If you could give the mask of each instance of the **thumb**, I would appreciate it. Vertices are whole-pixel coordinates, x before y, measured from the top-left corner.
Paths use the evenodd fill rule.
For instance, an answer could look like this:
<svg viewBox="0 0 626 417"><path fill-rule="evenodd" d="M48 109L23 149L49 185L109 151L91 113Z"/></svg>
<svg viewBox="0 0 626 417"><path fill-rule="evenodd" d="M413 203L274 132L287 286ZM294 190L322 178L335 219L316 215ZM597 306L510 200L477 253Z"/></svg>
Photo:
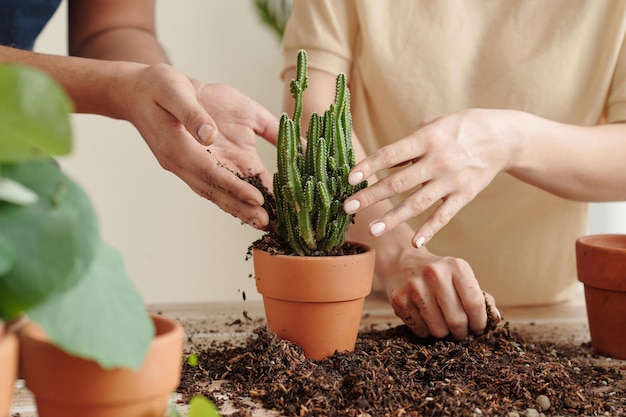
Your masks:
<svg viewBox="0 0 626 417"><path fill-rule="evenodd" d="M204 123L200 125L195 134L193 129L186 125L187 130L203 145L210 145L215 142L216 138L217 138L218 130L215 123L211 117L207 115L207 119Z"/></svg>
<svg viewBox="0 0 626 417"><path fill-rule="evenodd" d="M198 108L190 109L183 117L179 119L183 124L190 134L192 134L200 144L207 146L213 144L217 138L218 132L217 125L211 116L198 104Z"/></svg>
<svg viewBox="0 0 626 417"><path fill-rule="evenodd" d="M184 94L180 93L174 97L174 101L168 106L162 106L173 115L200 144L207 146L213 144L217 138L218 134L217 125L213 118L209 115L199 102L190 94Z"/></svg>

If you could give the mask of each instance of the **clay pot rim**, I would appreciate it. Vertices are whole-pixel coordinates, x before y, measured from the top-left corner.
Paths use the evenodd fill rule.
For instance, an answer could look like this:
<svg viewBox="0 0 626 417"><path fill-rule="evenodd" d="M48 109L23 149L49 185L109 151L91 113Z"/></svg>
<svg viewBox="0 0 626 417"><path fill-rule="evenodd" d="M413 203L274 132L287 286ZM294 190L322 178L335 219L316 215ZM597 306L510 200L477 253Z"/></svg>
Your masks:
<svg viewBox="0 0 626 417"><path fill-rule="evenodd" d="M162 345L170 343L170 339L176 339L180 337L179 333L184 333L184 330L181 324L174 320L155 313L147 313L154 323L155 333L150 344L156 348ZM33 321L28 321L19 331L19 336L28 339L30 343L39 344L50 344L49 338L39 324Z"/></svg>
<svg viewBox="0 0 626 417"><path fill-rule="evenodd" d="M275 254L260 248L253 247L252 250L255 251L266 253L273 257L290 259L297 258L304 259L308 258L319 259L331 258L332 259L341 258L345 256L350 256L354 257L367 256L368 253L375 250L373 248L365 244L351 241L347 241L344 243L350 245L359 247L363 249L363 251L357 254L343 255L316 256L309 255L285 254Z"/></svg>
<svg viewBox="0 0 626 417"><path fill-rule="evenodd" d="M577 238L576 244L589 249L611 253L621 253L626 254L626 234L595 234L593 235L588 235ZM621 246L614 246L613 242L619 242Z"/></svg>
<svg viewBox="0 0 626 417"><path fill-rule="evenodd" d="M256 286L259 293L266 297L284 301L318 303L323 302L338 302L358 299L367 296L371 291L375 261L375 249L363 244L348 242L366 249L362 253L334 256L318 256L276 255L261 249L253 249L253 256ZM358 268L355 272L354 267Z"/></svg>
<svg viewBox="0 0 626 417"><path fill-rule="evenodd" d="M64 405L128 404L169 394L179 384L184 340L184 328L176 320L160 315L148 313L154 324L157 332L153 337L140 369L133 369L124 367L104 368L94 360L73 355L50 343L41 328L34 322L29 323L20 331L22 374L27 386L40 401ZM55 367L62 366L64 370L61 374ZM178 352L174 357L173 348ZM67 379L60 384L59 379Z"/></svg>
<svg viewBox="0 0 626 417"><path fill-rule="evenodd" d="M610 291L622 292L626 291L626 282L624 274L624 269L626 258L626 234L598 234L582 236L578 238L575 245L577 270L578 280L587 286Z"/></svg>

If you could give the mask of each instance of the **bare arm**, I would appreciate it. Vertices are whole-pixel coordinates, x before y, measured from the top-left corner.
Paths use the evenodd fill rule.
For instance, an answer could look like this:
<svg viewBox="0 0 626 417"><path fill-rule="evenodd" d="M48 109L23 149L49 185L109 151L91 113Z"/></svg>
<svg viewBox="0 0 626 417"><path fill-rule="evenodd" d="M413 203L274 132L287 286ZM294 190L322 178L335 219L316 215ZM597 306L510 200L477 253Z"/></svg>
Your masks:
<svg viewBox="0 0 626 417"><path fill-rule="evenodd" d="M626 171L622 168L626 163L626 123L588 127L563 124L548 120L523 112L510 110L469 109L439 117L424 123L412 134L379 150L354 168L353 175L367 178L380 170L407 162L413 162L373 186L354 195L361 209L393 196L414 189L411 195L375 221L385 225L385 232L392 229L406 220L419 214L440 200L444 201L420 227L413 239L414 246L420 247L426 243L501 172L506 172L525 182L564 198L581 201L607 201L626 200Z"/></svg>
<svg viewBox="0 0 626 417"><path fill-rule="evenodd" d="M73 100L77 113L93 113L115 118L124 118L124 109L117 99L122 97L115 93L122 89L125 75L135 75L148 67L146 65L127 62L113 61L103 61L89 59L43 54L25 51L9 47L0 46L0 62L26 65L37 68L45 72L59 82Z"/></svg>
<svg viewBox="0 0 626 417"><path fill-rule="evenodd" d="M558 123L527 114L521 114L519 122L527 126L525 134L521 134L518 140L519 144L514 147L520 150L512 154L512 158L504 170L521 180L564 198L579 201L609 201L626 200L626 145L626 123L621 123L593 126L577 126Z"/></svg>
<svg viewBox="0 0 626 417"><path fill-rule="evenodd" d="M68 9L69 51L71 55L98 59L109 60L141 62L146 64L169 63L167 56L158 40L155 24L155 0L70 0Z"/></svg>
<svg viewBox="0 0 626 417"><path fill-rule="evenodd" d="M232 87L219 84L209 84L191 79L167 64L167 57L156 37L153 0L71 0L69 6L69 38L70 52L75 55L70 57L42 54L0 46L0 62L18 63L35 67L47 73L58 81L72 98L77 112L96 114L129 121L135 126L162 167L174 173L187 183L196 193L212 201L225 211L258 228L264 228L268 221L267 212L262 208L263 196L255 187L239 178L243 176L259 174L267 184L269 175L257 153L255 145L258 134L273 144L277 139L278 121L268 110ZM211 153L207 152L207 146L212 144Z"/></svg>

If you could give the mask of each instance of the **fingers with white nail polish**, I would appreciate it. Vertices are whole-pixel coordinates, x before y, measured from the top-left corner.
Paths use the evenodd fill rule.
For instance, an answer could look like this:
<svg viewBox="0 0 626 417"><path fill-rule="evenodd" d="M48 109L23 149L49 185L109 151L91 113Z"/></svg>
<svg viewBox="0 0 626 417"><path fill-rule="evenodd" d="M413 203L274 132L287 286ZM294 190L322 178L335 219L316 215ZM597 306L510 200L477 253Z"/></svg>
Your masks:
<svg viewBox="0 0 626 417"><path fill-rule="evenodd" d="M374 236L379 236L384 233L384 232L386 228L386 224L382 222L376 222L371 225L370 226L370 233Z"/></svg>
<svg viewBox="0 0 626 417"><path fill-rule="evenodd" d="M360 207L360 203L358 200L354 199L350 199L345 201L344 206L344 211L349 214L352 214L358 211Z"/></svg>

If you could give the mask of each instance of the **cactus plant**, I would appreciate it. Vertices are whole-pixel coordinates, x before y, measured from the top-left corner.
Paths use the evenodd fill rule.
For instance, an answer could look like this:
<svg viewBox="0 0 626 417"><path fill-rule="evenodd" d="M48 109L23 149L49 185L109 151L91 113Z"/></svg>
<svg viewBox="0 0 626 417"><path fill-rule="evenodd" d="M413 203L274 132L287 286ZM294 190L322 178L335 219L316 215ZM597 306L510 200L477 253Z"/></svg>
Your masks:
<svg viewBox="0 0 626 417"><path fill-rule="evenodd" d="M351 138L350 96L346 75L342 73L337 76L335 98L323 115L312 114L306 136L306 147L301 142L301 121L303 94L308 86L307 65L307 53L303 50L298 52L296 78L290 81L290 91L296 103L292 119L285 113L281 116L277 149L277 171L274 175L273 186L278 220L277 232L289 245L296 255L330 255L345 244L345 234L354 216L345 213L343 209L344 200L367 185L365 181L355 186L348 184L348 173L355 163L355 156Z"/></svg>

